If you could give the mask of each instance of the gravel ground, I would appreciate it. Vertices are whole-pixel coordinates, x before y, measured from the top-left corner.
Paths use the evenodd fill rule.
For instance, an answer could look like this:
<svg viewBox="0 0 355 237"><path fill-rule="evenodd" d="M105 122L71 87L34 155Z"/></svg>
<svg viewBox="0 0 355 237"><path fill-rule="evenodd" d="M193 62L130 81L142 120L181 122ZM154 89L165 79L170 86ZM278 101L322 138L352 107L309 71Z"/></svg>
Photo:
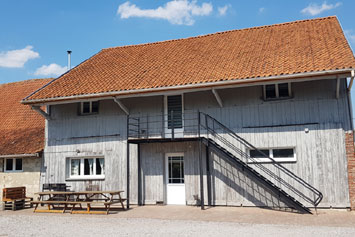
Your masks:
<svg viewBox="0 0 355 237"><path fill-rule="evenodd" d="M172 220L141 218L124 218L120 217L114 218L106 216L97 216L58 214L45 215L39 214L28 215L12 213L8 215L4 214L0 215L0 236L119 236L168 236L166 235L175 236L313 236L355 236L355 222L353 227L308 226L304 226L269 224L259 224L205 221L183 220Z"/></svg>

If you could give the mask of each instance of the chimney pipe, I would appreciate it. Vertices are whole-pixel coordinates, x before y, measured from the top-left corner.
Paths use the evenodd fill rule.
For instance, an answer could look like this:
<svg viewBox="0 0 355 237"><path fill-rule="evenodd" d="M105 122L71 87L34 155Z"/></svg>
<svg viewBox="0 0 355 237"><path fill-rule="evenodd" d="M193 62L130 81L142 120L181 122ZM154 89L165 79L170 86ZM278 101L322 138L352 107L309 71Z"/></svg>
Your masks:
<svg viewBox="0 0 355 237"><path fill-rule="evenodd" d="M68 72L71 68L71 55L72 51L68 50L67 52L68 56Z"/></svg>

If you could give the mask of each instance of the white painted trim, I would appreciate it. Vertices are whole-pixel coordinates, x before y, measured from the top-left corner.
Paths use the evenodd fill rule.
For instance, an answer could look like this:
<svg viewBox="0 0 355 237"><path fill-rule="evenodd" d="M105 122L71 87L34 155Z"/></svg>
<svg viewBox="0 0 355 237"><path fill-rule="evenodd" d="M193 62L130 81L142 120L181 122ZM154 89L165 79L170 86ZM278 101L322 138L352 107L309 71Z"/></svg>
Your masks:
<svg viewBox="0 0 355 237"><path fill-rule="evenodd" d="M21 158L5 158L4 161L4 167L3 169L5 173L19 173L23 172L23 159ZM12 159L13 161L12 170L6 170L7 162L8 159ZM22 169L20 170L16 170L16 160L19 159L20 159L22 164L21 167L22 165Z"/></svg>
<svg viewBox="0 0 355 237"><path fill-rule="evenodd" d="M0 158L18 158L33 157L39 157L39 153L34 153L32 154L20 154L4 155L0 155Z"/></svg>
<svg viewBox="0 0 355 237"><path fill-rule="evenodd" d="M176 153L165 153L165 164L166 180L166 184L169 185L182 185L180 184L169 184L169 162L168 158L171 157L183 157L184 167L185 169L185 159L184 154L183 152L180 152ZM183 184L184 186L185 184L185 179ZM185 174L184 175L185 177Z"/></svg>
<svg viewBox="0 0 355 237"><path fill-rule="evenodd" d="M297 162L296 149L296 147L273 147L271 148L257 148L260 150L269 150L269 155L275 162L282 163L292 163ZM274 158L273 155L273 150L275 150L276 149L293 149L293 151L294 157L292 158L287 157L283 158ZM265 158L254 158L252 159L248 158L248 163L270 163L272 162L271 159ZM248 155L249 157L250 155L250 150L247 151ZM254 161L255 160L257 161Z"/></svg>
<svg viewBox="0 0 355 237"><path fill-rule="evenodd" d="M125 111L126 115L129 115L129 109L123 104L121 100L115 97L113 99L115 103L119 105L119 106L123 111L124 113Z"/></svg>
<svg viewBox="0 0 355 237"><path fill-rule="evenodd" d="M105 176L83 176L85 177L77 176L73 176L65 179L67 180L65 181L69 181L84 180L104 180L105 178Z"/></svg>
<svg viewBox="0 0 355 237"><path fill-rule="evenodd" d="M276 83L275 86L275 91L276 99L279 99L280 98L279 93L279 83Z"/></svg>
<svg viewBox="0 0 355 237"><path fill-rule="evenodd" d="M66 180L88 180L101 179L105 179L105 169L103 170L103 174L99 175L96 175L96 159L106 159L102 156L98 156L90 155L88 156L77 156L67 157L66 162L69 162L68 167L69 167L68 174ZM81 172L84 172L84 159L93 159L93 175L84 175L84 173L80 175L71 175L71 160L75 160L74 159L80 160L80 164L79 162Z"/></svg>
<svg viewBox="0 0 355 237"><path fill-rule="evenodd" d="M50 104L71 103L86 99L94 99L98 97L102 99L112 99L112 97L116 97L123 98L145 96L160 95L168 93L167 91L175 90L171 93L176 93L176 90L182 90L178 93L183 93L190 92L208 90L215 87L219 89L238 87L243 87L257 85L262 85L267 83L274 84L278 80L291 80L292 82L296 82L325 79L334 79L335 74L337 74L341 77L349 77L353 69L349 68L347 69L343 69L323 71L291 74L286 75L240 79L212 82L206 82L202 83L185 85L161 87L156 88L140 89L128 91L121 91L97 93L81 95L77 95L61 97L29 100L22 100L22 104L40 104L38 105Z"/></svg>
<svg viewBox="0 0 355 237"><path fill-rule="evenodd" d="M166 185L166 199L168 205L168 198L169 194L168 193L169 187L180 187L184 189L184 201L182 205L186 205L186 193L185 178L184 179L184 183L169 183L169 162L168 158L174 156L183 157L184 177L185 177L185 158L184 153L180 152L176 153L165 153L165 171L166 175L165 179Z"/></svg>
<svg viewBox="0 0 355 237"><path fill-rule="evenodd" d="M50 120L51 119L50 115L41 109L40 106L37 106L33 105L32 104L31 109L37 112L38 113L47 120Z"/></svg>
<svg viewBox="0 0 355 237"><path fill-rule="evenodd" d="M340 89L340 79L341 78L337 77L336 82L336 99L339 99Z"/></svg>
<svg viewBox="0 0 355 237"><path fill-rule="evenodd" d="M349 92L350 91L352 87L355 75L355 71L353 69L351 72L351 78L348 88Z"/></svg>
<svg viewBox="0 0 355 237"><path fill-rule="evenodd" d="M223 107L223 104L222 100L219 95L216 89L212 89L212 93L213 93L216 99L216 100L221 108Z"/></svg>

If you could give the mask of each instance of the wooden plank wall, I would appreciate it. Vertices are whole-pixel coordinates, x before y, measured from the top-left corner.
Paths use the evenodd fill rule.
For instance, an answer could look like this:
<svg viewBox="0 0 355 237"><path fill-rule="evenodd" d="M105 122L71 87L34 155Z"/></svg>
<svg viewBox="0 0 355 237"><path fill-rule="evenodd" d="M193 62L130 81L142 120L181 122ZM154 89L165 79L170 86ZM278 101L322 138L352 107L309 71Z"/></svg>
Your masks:
<svg viewBox="0 0 355 237"><path fill-rule="evenodd" d="M279 128L257 129L241 129L239 134L245 139L249 141L257 147L295 147L297 161L292 163L282 163L285 167L322 192L324 196L320 206L325 207L349 207L349 201L347 175L347 166L345 154L344 137L344 133L338 124L324 124L318 125L308 126L309 132L305 133L303 126L298 126ZM246 193L238 189L246 190L244 181L242 185L239 179L240 173L236 174L235 168L222 157L211 151L214 185L214 200L216 204L237 205L255 205L250 200L254 199ZM281 172L281 177L301 192L312 197L310 192L304 187L295 182L290 178ZM285 187L280 186L287 192L306 205L310 205L301 198L295 195ZM264 165L277 174L279 173L270 165ZM233 187L236 183L239 188ZM235 178L229 178L230 175ZM254 168L259 171L257 167Z"/></svg>
<svg viewBox="0 0 355 237"><path fill-rule="evenodd" d="M322 81L292 83L294 99L280 101L266 102L261 99L262 86L258 86L224 90L219 92L225 106L220 109L211 91L184 94L185 109L205 111L257 146L264 147L296 146L297 151L297 163L285 165L325 193L325 197L322 206L349 206L347 186L344 137L344 130L348 130L350 126L345 89L345 84L342 84L340 98L335 100L335 80L324 80ZM112 100L100 101L100 114L90 116L77 116L77 104L56 105L51 108L53 119L48 122L47 143L41 178L41 183L56 182L67 182L75 190L84 190L94 186L103 189L126 189L126 116ZM199 193L198 161L196 157L196 144L173 143L162 146L158 144L150 144L142 145L142 170L144 174L144 196L147 204L165 200L164 183L161 160L165 152L186 151L189 163L185 167L187 200L190 205L195 203L193 196ZM237 170L220 157L212 152L214 171L213 175L214 199L215 204L232 205L257 205L252 196L267 194L243 194L237 189L243 186L236 179ZM66 157L92 155L105 155L105 180L73 181L66 179L65 162ZM163 96L122 99L133 115L144 115L163 112ZM132 144L131 155L131 203L137 202L137 149ZM303 132L306 127L311 131L308 133ZM157 132L161 125L156 125Z"/></svg>

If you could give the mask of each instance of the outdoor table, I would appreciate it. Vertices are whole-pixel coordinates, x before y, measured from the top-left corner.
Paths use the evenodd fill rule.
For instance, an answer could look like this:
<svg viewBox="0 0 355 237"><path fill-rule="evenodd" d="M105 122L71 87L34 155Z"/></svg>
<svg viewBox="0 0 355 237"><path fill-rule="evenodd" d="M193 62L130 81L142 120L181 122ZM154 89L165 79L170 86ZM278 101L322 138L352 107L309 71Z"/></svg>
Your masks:
<svg viewBox="0 0 355 237"><path fill-rule="evenodd" d="M68 206L72 206L71 213L92 214L108 214L109 211L112 204L120 203L123 209L125 209L123 202L126 200L121 197L121 193L124 191L80 191L78 192L48 191L45 192L41 192L35 193L38 197L38 201L32 201L36 205L34 212L60 212L64 213ZM91 211L93 205L97 205L100 204L104 204L105 211ZM82 210L82 203L87 205L87 211L74 211L75 205L79 205ZM38 204L45 204L48 206L48 210L37 210ZM54 205L64 205L64 210L54 210ZM50 208L52 205L52 209Z"/></svg>
<svg viewBox="0 0 355 237"><path fill-rule="evenodd" d="M52 200L56 200L58 198L63 199L63 196L65 200L62 201L68 201L70 197L74 192L56 191L46 191L44 192L38 192L34 194L37 195L38 195L38 201L44 201L44 198L47 197L48 197L48 201Z"/></svg>

